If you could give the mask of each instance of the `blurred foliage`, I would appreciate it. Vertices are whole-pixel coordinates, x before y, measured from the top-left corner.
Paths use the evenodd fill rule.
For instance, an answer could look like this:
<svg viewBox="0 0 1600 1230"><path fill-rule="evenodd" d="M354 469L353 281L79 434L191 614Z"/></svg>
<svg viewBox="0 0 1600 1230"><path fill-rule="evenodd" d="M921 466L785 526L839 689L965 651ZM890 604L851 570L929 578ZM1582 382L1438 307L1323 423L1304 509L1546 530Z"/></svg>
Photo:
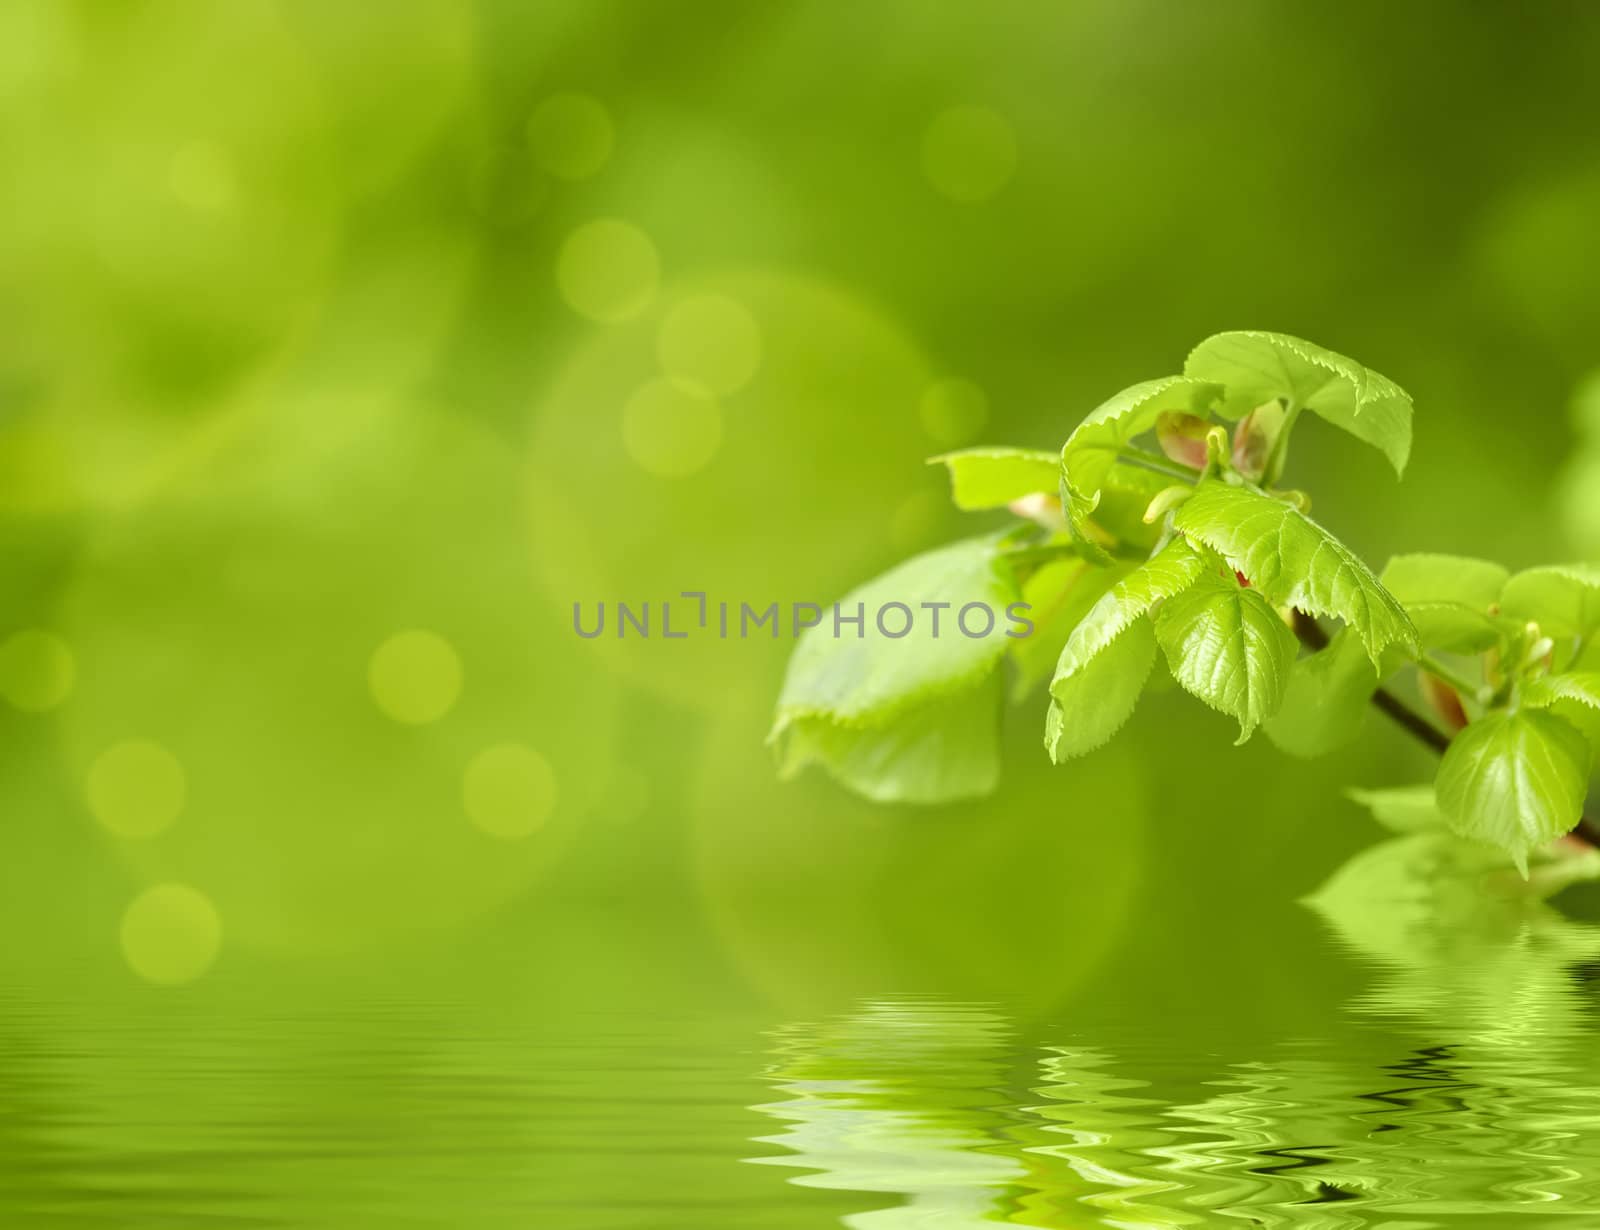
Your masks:
<svg viewBox="0 0 1600 1230"><path fill-rule="evenodd" d="M1568 393L1600 360L1595 215L1600 199L1600 12L1588 6L1071 4L662 6L421 0L384 5L13 0L0 9L0 544L6 601L0 636L45 631L0 652L9 889L0 908L21 960L127 976L146 945L186 969L189 922L124 914L156 884L192 885L220 919L219 966L530 943L620 915L626 938L540 949L556 965L643 943L680 973L725 965L784 1000L830 999L870 984L1036 982L1041 1000L1064 996L1113 952L1220 942L1252 893L1298 894L1366 838L1331 783L1413 777L1421 761L1374 723L1341 755L1309 767L1254 745L1194 790L1226 724L1158 697L1112 761L1049 769L1033 735L1008 742L1000 794L928 815L865 809L822 782L777 783L760 739L789 644L767 640L578 640L573 602L661 600L689 588L737 601L829 601L905 554L992 524L950 511L926 454L977 442L1055 446L1088 408L1219 328L1280 328L1370 360L1416 398L1416 454L1403 487L1327 431L1295 461L1324 518L1374 560L1397 550L1452 551L1530 565L1547 556L1548 478L1569 453Z"/></svg>

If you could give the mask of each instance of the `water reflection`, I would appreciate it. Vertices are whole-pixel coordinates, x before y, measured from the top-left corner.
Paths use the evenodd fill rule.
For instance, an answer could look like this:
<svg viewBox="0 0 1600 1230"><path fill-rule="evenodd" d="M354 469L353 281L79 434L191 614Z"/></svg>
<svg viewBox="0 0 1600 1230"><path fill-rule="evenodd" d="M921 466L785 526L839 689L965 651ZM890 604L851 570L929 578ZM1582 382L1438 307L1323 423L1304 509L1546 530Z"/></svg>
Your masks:
<svg viewBox="0 0 1600 1230"><path fill-rule="evenodd" d="M786 1123L786 1131L763 1140L789 1150L789 1154L752 1160L815 1170L794 1180L797 1184L903 1196L905 1202L844 1218L846 1225L876 1229L899 1226L965 1226L992 1219L1005 1195L1029 1175L1026 1160L1003 1146L1014 1116L1004 1096L990 1091L1007 1083L1011 1038L1005 1017L983 1006L914 1000L871 1003L843 1019L813 1028L796 1027L780 1032L772 1078L787 1099L756 1108Z"/></svg>
<svg viewBox="0 0 1600 1230"><path fill-rule="evenodd" d="M819 1020L773 1027L732 998L710 1004L701 983L672 984L609 958L558 995L511 963L422 983L234 983L220 976L179 994L79 995L0 982L0 1226L247 1225L752 1230L1109 1226L1424 1227L1600 1224L1600 1058L1591 993L1600 929L1565 916L1492 867L1464 870L1470 893L1431 865L1423 894L1411 874L1422 847L1404 846L1341 872L1315 900L1316 917L1263 907L1236 959L1208 956L1213 935L1115 970L1064 1018L1039 1024L1036 1003L975 1002L958 994L880 996Z"/></svg>
<svg viewBox="0 0 1600 1230"><path fill-rule="evenodd" d="M1477 864L1451 882L1435 862L1440 852L1413 843L1340 874L1314 903L1343 952L1320 949L1305 959L1363 962L1371 980L1307 1035L1273 1037L1251 1026L1252 1004L1241 995L1233 1023L1209 1032L1174 1002L1169 1019L1116 1022L1114 1013L1023 1032L999 1005L887 997L830 1020L777 1032L768 1077L782 1097L755 1108L783 1125L760 1142L783 1153L750 1160L802 1169L792 1183L869 1194L874 1204L840 1219L849 1227L1103 1226L1128 1228L1225 1224L1326 1228L1536 1225L1555 1217L1600 1220L1600 1048L1586 986L1600 950L1600 928L1565 918L1524 885ZM1419 856L1436 888L1414 892Z"/></svg>
<svg viewBox="0 0 1600 1230"><path fill-rule="evenodd" d="M1593 1019L1588 1000L1580 993L1600 955L1600 926L1567 918L1546 900L1565 886L1592 876L1595 851L1558 845L1535 856L1527 880L1511 868L1502 854L1459 842L1445 834L1424 832L1387 840L1363 851L1337 872L1308 902L1347 950L1369 964L1376 973L1371 987L1348 1005L1353 1011L1427 1027L1483 1049L1525 1056L1532 1062L1563 1052L1572 1040L1592 1035Z"/></svg>
<svg viewBox="0 0 1600 1230"><path fill-rule="evenodd" d="M758 1031L755 1022L642 1012L612 1014L389 998L285 1011L248 990L231 993L214 1002L145 999L120 1003L114 1016L60 1002L36 1003L0 988L0 1225L7 1227L237 1226L606 1230L643 1226L691 1229L750 1225L751 1210L771 1210L760 1224L775 1229L816 1225L816 1212L773 1199L764 1175L740 1164L759 1088L737 1043Z"/></svg>

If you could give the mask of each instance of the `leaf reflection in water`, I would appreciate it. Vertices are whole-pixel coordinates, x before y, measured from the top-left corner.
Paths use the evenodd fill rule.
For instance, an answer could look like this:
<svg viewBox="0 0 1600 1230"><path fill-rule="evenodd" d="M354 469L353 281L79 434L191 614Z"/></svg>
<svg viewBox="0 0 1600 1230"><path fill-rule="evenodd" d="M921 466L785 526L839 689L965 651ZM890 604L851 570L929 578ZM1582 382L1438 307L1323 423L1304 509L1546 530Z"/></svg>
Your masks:
<svg viewBox="0 0 1600 1230"><path fill-rule="evenodd" d="M829 1021L781 1029L765 1076L783 1097L755 1108L784 1126L760 1141L785 1152L752 1160L804 1170L795 1184L863 1193L863 1209L841 1219L849 1227L1103 1226L1124 1228L1232 1224L1318 1228L1542 1224L1550 1216L1600 1219L1600 1065L1580 972L1600 956L1600 928L1565 918L1544 899L1562 886L1600 872L1600 854L1559 847L1541 853L1525 881L1506 861L1425 825L1360 853L1309 901L1346 950L1315 949L1303 959L1336 964L1354 955L1373 970L1373 982L1340 1007L1331 999L1323 1032L1273 1036L1250 1027L1251 1004L1238 1004L1233 1031L1208 1032L1178 1002L1164 1019L1090 1024L1079 1020L1023 1034L1000 1006L920 998L877 999Z"/></svg>

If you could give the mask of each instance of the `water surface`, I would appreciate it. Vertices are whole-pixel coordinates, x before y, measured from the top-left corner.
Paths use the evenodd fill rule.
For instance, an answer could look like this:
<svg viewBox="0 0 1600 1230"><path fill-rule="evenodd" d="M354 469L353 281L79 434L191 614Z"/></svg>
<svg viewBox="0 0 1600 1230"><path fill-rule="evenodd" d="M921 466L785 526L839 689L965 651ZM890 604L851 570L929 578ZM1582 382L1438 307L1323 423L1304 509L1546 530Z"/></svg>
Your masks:
<svg viewBox="0 0 1600 1230"><path fill-rule="evenodd" d="M797 1018L762 1005L617 982L608 995L501 993L490 987L373 983L299 999L258 983L126 996L115 1003L13 980L0 1000L0 1211L16 1226L680 1227L1261 1226L1391 1228L1600 1223L1600 1055L1593 1009L1596 930L1539 908L1469 938L1400 923L1351 933L1320 924L1296 931L1297 1012L1288 1018L1270 1000L1284 942L1264 974L1219 963L1197 971L1193 950L1174 951L1169 978L1152 978L1150 964L1114 969L1055 1007L899 987Z"/></svg>

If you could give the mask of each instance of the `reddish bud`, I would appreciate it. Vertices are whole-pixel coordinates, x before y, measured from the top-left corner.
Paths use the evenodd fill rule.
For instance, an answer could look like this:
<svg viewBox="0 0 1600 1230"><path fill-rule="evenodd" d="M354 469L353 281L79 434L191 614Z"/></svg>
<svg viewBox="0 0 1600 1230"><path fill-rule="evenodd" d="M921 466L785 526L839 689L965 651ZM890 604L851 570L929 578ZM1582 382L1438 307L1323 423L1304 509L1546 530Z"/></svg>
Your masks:
<svg viewBox="0 0 1600 1230"><path fill-rule="evenodd" d="M1207 459L1206 435L1211 425L1205 419L1192 414L1168 411L1161 414L1156 424L1157 439L1164 454L1173 461L1196 470L1204 469Z"/></svg>
<svg viewBox="0 0 1600 1230"><path fill-rule="evenodd" d="M1285 412L1280 402L1275 400L1256 407L1240 421L1235 431L1232 450L1232 461L1235 469L1252 480L1258 480L1263 476L1284 422Z"/></svg>
<svg viewBox="0 0 1600 1230"><path fill-rule="evenodd" d="M1468 726L1468 718L1459 695L1452 687L1430 674L1421 672L1421 690L1425 699L1451 732L1457 732Z"/></svg>
<svg viewBox="0 0 1600 1230"><path fill-rule="evenodd" d="M1059 497L1040 492L1021 497L1009 503L1009 511L1015 516L1032 522L1047 530L1055 532L1065 531L1067 524Z"/></svg>

